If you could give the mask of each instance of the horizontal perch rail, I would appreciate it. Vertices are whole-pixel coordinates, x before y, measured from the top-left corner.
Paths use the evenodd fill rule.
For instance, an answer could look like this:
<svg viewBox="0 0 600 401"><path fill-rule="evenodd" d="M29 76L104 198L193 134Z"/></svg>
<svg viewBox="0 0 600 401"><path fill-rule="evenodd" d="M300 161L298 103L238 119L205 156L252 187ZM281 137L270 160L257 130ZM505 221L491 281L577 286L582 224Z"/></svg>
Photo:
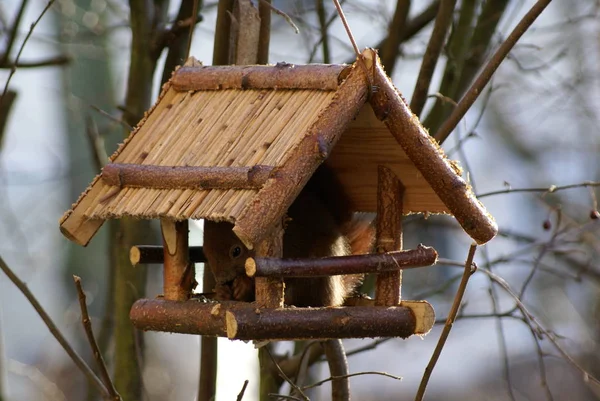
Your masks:
<svg viewBox="0 0 600 401"><path fill-rule="evenodd" d="M133 266L140 264L160 264L164 263L164 250L163 246L151 245L139 245L137 246L132 246L130 250L130 261ZM189 246L189 261L192 263L205 263L206 261L202 246Z"/></svg>
<svg viewBox="0 0 600 401"><path fill-rule="evenodd" d="M186 188L195 189L201 188L208 189L260 189L266 182L274 169L272 166L258 165L250 167L202 167L180 166L164 166L129 164L110 163L103 168L102 177L106 184L121 187L137 187L163 189L182 189Z"/></svg>
<svg viewBox="0 0 600 401"><path fill-rule="evenodd" d="M194 300L189 300L184 302L170 301L162 299L140 299L134 303L130 311L130 318L135 327L142 330L146 330L217 336L225 337L227 335L226 331L226 327L224 323L225 311L221 304L215 303L205 303Z"/></svg>
<svg viewBox="0 0 600 401"><path fill-rule="evenodd" d="M249 277L311 277L352 274L378 273L434 265L437 259L437 253L434 248L420 245L414 250L395 251L379 254L372 254L319 258L291 259L267 258L248 258L245 265L246 273Z"/></svg>
<svg viewBox="0 0 600 401"><path fill-rule="evenodd" d="M131 310L130 317L133 323L138 329L225 337L243 340L281 340L335 338L394 337L406 338L414 334L426 334L431 328L435 319L432 306L425 302L415 302L419 307L404 306L380 307L300 308L259 309L255 304L240 302L204 303L192 300L184 302L169 301L160 299L143 299L136 301Z"/></svg>

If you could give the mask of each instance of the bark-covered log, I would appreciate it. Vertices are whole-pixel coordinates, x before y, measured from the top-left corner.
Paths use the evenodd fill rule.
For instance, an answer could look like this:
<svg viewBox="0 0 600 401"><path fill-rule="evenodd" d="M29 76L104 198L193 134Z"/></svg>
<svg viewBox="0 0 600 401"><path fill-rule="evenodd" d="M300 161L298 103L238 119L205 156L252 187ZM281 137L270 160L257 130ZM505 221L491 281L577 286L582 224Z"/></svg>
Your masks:
<svg viewBox="0 0 600 401"><path fill-rule="evenodd" d="M105 166L102 172L102 178L106 184L119 187L137 187L163 189L182 189L186 188L195 189L260 189L268 179L273 169L272 167L260 165L249 167L205 167L145 165L110 163Z"/></svg>
<svg viewBox="0 0 600 401"><path fill-rule="evenodd" d="M377 191L376 246L377 252L381 253L395 251L400 251L402 248L402 225L404 186L392 170L384 166L380 165L378 168L378 187ZM377 305L395 305L399 303L401 298L401 290L402 270L378 273L376 284L375 299Z"/></svg>
<svg viewBox="0 0 600 401"><path fill-rule="evenodd" d="M130 250L130 260L133 267L139 264L164 264L164 250L163 246L155 245L138 245L136 246L132 246ZM205 263L206 261L202 246L189 246L189 261L192 263Z"/></svg>
<svg viewBox="0 0 600 401"><path fill-rule="evenodd" d="M292 259L264 258L248 258L245 266L248 277L314 277L347 274L358 274L386 272L432 265L437 261L437 253L434 248L418 245L417 249L384 253L320 258Z"/></svg>
<svg viewBox="0 0 600 401"><path fill-rule="evenodd" d="M223 66L215 67L211 66L197 67L183 67L177 70L173 76L171 83L177 91L199 90L246 89L317 89L329 91L338 89L340 78L344 77L343 70L351 68L347 65L295 65L282 62L272 66Z"/></svg>
<svg viewBox="0 0 600 401"><path fill-rule="evenodd" d="M168 301L163 299L140 299L133 305L130 315L132 321L138 329L146 330L228 337L232 339L251 340L281 340L378 337L407 337L414 334L425 335L431 330L435 320L435 316L432 306L424 301L405 301L398 306L388 307L369 306L306 308L259 308L255 303L235 302L231 301L218 303L189 300L185 302Z"/></svg>
<svg viewBox="0 0 600 401"><path fill-rule="evenodd" d="M398 306L393 307L301 308L268 309L242 308L231 309L226 312L227 336L231 339L252 340L278 340L336 338L393 337L406 338L415 333L416 321L415 316L410 308Z"/></svg>
<svg viewBox="0 0 600 401"><path fill-rule="evenodd" d="M188 299L193 289L194 277L194 266L189 261L188 221L175 222L171 220L161 219L161 228L163 240L164 269L163 280L164 299L170 300L183 301Z"/></svg>
<svg viewBox="0 0 600 401"><path fill-rule="evenodd" d="M227 335L225 325L225 303L205 303L194 300L183 302L168 301L163 299L140 299L133 304L130 313L130 319L137 328L145 331L149 330L154 331L171 332L225 337Z"/></svg>

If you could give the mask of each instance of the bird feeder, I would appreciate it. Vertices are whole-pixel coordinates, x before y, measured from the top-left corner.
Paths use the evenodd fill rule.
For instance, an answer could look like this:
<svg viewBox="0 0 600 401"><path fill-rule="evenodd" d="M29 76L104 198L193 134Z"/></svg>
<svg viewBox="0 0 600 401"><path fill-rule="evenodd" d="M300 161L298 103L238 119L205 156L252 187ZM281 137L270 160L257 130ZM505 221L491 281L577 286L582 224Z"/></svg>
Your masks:
<svg viewBox="0 0 600 401"><path fill-rule="evenodd" d="M275 340L425 335L432 328L435 318L433 309L428 302L401 300L402 269L433 265L438 255L432 247L402 250L402 216L415 213L442 213L452 215L472 239L481 245L496 236L498 227L461 176L461 172L425 130L384 71L374 50L366 49L353 65L296 65L281 63L270 66L202 66L192 58L174 73L154 105L59 224L64 236L85 247L105 220L131 216L144 219L161 219L163 246L137 246L131 250L132 262L164 264L164 290L161 298L137 300L129 316L139 329L217 336L246 340ZM331 168L355 211L376 213L376 254L297 260L281 259L282 222L288 209L322 162ZM246 275L255 281L256 302L199 302L192 293L194 279L193 264L204 261L201 247L188 247L188 219L201 219L232 222L234 234L257 255L246 260ZM377 274L375 299L351 299L342 307L301 308L284 306L284 278L305 277L360 273Z"/></svg>

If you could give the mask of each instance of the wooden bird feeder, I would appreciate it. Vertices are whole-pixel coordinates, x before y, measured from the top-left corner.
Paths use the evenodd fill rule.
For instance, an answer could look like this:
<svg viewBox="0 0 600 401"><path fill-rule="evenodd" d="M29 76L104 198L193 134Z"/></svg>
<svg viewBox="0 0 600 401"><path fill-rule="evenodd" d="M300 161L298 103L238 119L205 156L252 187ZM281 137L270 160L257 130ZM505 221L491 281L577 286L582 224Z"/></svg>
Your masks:
<svg viewBox="0 0 600 401"><path fill-rule="evenodd" d="M434 323L434 310L427 301L400 301L401 269L433 265L438 255L433 248L421 246L413 250L402 250L401 216L414 213L443 213L453 215L468 235L481 245L497 234L497 224L475 197L456 164L450 161L411 111L384 71L374 50L368 48L353 65L297 65L204 67L192 59L176 71L164 88L157 102L111 158L108 164L60 221L61 232L69 239L85 247L105 220L125 216L161 220L163 246L135 246L131 251L132 262L164 263L164 297L138 300L131 309L131 319L139 329L219 336L245 340L366 337L423 335L429 332ZM305 260L281 260L282 218L318 166L327 161L356 211L377 213L377 254ZM249 249L255 249L256 257L246 261L246 274L255 280L256 302L200 302L192 298L193 263L204 261L201 248L188 247L188 218L233 222L233 231ZM310 308L284 307L284 277L306 277L358 273L377 274L375 300L349 300L353 306Z"/></svg>

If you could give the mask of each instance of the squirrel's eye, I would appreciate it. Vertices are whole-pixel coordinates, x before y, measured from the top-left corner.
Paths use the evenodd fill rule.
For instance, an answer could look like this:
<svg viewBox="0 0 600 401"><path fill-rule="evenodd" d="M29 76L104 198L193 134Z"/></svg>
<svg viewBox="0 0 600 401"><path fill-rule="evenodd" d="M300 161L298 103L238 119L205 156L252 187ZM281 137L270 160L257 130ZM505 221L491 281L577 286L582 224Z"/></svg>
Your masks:
<svg viewBox="0 0 600 401"><path fill-rule="evenodd" d="M242 254L242 250L240 246L238 245L233 245L230 250L230 254L231 258L237 258Z"/></svg>

